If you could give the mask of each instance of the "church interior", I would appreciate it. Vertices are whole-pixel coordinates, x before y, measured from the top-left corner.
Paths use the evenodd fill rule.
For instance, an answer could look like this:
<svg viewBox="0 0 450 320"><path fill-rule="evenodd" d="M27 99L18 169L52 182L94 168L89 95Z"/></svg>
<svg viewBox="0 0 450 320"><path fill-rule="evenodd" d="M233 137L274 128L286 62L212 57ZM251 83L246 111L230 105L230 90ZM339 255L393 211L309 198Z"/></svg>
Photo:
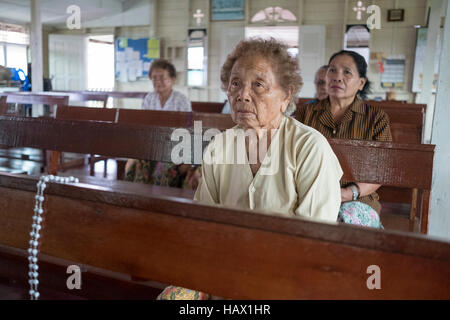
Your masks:
<svg viewBox="0 0 450 320"><path fill-rule="evenodd" d="M0 300L53 300L118 299L181 300L450 299L450 105L450 0L9 0L0 0L0 229ZM236 128L253 128L256 121L258 129L280 128L271 138L267 158L283 134L298 138L281 144L283 168L271 178L261 174L266 159L260 152L256 167L248 164L209 164L205 160L221 136ZM327 145L323 152L289 150L300 146L305 130ZM379 227L364 223L360 213L344 206L351 203L363 204ZM336 194L339 219L333 211L331 222L314 219L331 207ZM360 126L373 128L369 138L352 127L363 114L367 116ZM240 148L246 160L250 159L248 135ZM288 96L276 106L269 104L280 91ZM335 160L341 173L335 182L330 168ZM276 111L277 115L265 128L261 119ZM269 42L277 51L256 52ZM300 74L296 81L287 79L287 72ZM323 99L319 93L319 85L326 87ZM304 187L314 175L313 185Z"/></svg>

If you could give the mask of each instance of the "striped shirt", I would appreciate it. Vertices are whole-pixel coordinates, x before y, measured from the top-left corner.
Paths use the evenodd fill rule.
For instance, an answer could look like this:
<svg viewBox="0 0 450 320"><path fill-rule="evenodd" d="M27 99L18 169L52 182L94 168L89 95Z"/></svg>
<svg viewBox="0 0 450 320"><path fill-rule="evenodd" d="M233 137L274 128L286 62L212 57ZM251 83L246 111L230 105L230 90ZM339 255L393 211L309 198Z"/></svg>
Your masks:
<svg viewBox="0 0 450 320"><path fill-rule="evenodd" d="M298 121L314 128L323 134L326 138L337 138L359 140L370 140L391 142L392 138L390 129L388 116L384 111L377 107L369 105L357 97L344 114L340 123L335 123L331 111L331 106L328 98L315 103L301 106L297 109L295 117ZM375 192L369 195L359 198L359 201L367 204L380 214L381 209L378 194ZM349 181L341 180L341 186L346 185Z"/></svg>

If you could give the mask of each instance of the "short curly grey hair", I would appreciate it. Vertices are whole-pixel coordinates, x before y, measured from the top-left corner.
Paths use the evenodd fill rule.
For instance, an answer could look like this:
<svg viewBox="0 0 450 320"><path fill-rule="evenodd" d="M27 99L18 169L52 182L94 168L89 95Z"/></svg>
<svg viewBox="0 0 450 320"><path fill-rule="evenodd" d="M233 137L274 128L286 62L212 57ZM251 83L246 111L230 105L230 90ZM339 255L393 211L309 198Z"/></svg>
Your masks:
<svg viewBox="0 0 450 320"><path fill-rule="evenodd" d="M227 92L231 71L236 61L241 57L256 56L260 56L266 58L271 62L279 84L287 94L292 93L291 99L293 99L301 88L303 84L302 78L300 74L299 64L296 58L292 57L287 50L288 46L272 38L269 39L255 38L241 41L227 57L227 59L222 67L220 76L222 89ZM292 88L292 92L288 92L290 88Z"/></svg>

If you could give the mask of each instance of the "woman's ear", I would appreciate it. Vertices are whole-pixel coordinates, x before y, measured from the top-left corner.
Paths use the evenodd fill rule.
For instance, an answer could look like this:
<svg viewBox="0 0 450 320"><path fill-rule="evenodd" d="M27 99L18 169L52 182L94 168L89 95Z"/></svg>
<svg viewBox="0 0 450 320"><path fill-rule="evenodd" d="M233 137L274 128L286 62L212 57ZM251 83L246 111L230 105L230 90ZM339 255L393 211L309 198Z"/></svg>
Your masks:
<svg viewBox="0 0 450 320"><path fill-rule="evenodd" d="M280 111L284 112L288 107L292 100L293 92L294 89L292 85L290 85L286 93L285 100L284 102L283 100L282 110Z"/></svg>
<svg viewBox="0 0 450 320"><path fill-rule="evenodd" d="M363 90L364 87L367 81L367 78L363 77L361 78L360 79L361 82L359 88L360 91Z"/></svg>

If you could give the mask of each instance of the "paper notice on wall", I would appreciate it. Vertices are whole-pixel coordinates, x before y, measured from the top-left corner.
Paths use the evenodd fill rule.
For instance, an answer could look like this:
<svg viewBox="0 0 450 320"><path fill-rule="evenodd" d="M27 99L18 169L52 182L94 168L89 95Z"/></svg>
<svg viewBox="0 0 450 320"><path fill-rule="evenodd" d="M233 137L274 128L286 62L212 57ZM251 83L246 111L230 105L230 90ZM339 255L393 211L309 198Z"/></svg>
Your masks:
<svg viewBox="0 0 450 320"><path fill-rule="evenodd" d="M126 57L125 59L128 63L128 61L132 61L133 59L133 49L129 47L128 47L126 48L125 49L125 57Z"/></svg>
<svg viewBox="0 0 450 320"><path fill-rule="evenodd" d="M139 51L133 51L133 58L132 60L136 61L140 59L140 55Z"/></svg>
<svg viewBox="0 0 450 320"><path fill-rule="evenodd" d="M136 76L138 77L142 77L143 75L143 61L141 60L137 60L136 63Z"/></svg>
<svg viewBox="0 0 450 320"><path fill-rule="evenodd" d="M147 57L151 59L158 59L159 57L159 50L160 52L159 44L159 40L157 39L151 38L153 39L149 39L147 43Z"/></svg>
<svg viewBox="0 0 450 320"><path fill-rule="evenodd" d="M120 82L127 82L128 80L128 74L126 64L126 62L117 62L116 64L116 68L118 75L118 77Z"/></svg>
<svg viewBox="0 0 450 320"><path fill-rule="evenodd" d="M143 65L143 70L146 72L148 72L150 68L151 64L151 62L144 62Z"/></svg>
<svg viewBox="0 0 450 320"><path fill-rule="evenodd" d="M405 68L405 55L390 55L384 60L383 67L384 71L381 76L381 88L401 88L404 86Z"/></svg>
<svg viewBox="0 0 450 320"><path fill-rule="evenodd" d="M128 80L131 81L136 81L137 76L136 75L136 70L135 63L133 62L127 62L128 76Z"/></svg>
<svg viewBox="0 0 450 320"><path fill-rule="evenodd" d="M119 46L120 48L124 48L128 47L128 39L123 37L119 39Z"/></svg>
<svg viewBox="0 0 450 320"><path fill-rule="evenodd" d="M116 54L116 62L124 62L125 60L125 52L121 51L117 51Z"/></svg>

